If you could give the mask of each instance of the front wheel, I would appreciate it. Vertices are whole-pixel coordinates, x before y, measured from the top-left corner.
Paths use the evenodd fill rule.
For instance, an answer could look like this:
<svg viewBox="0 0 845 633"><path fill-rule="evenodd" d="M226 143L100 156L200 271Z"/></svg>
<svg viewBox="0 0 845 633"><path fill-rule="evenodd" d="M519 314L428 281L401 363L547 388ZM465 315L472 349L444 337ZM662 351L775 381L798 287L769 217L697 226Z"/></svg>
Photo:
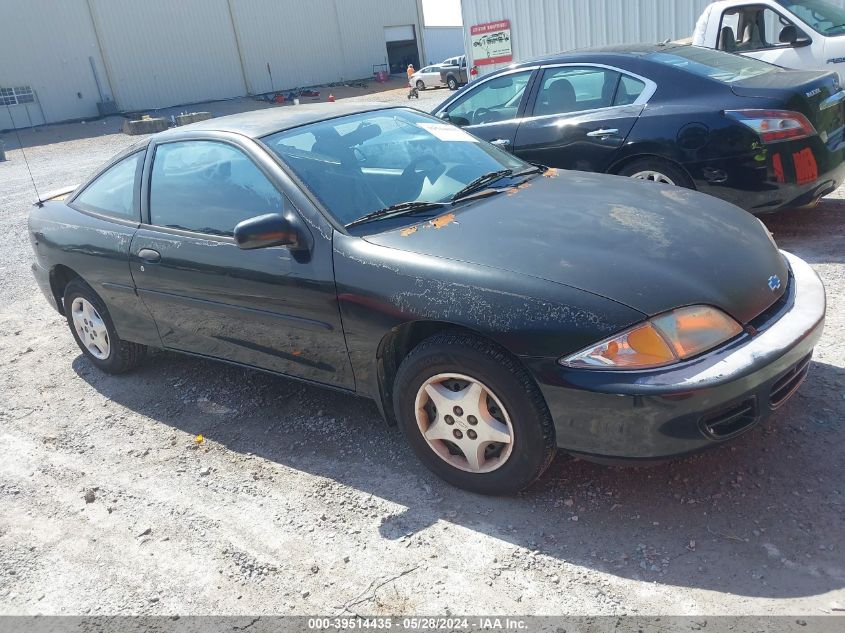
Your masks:
<svg viewBox="0 0 845 633"><path fill-rule="evenodd" d="M429 338L412 351L401 364L394 383L394 407L399 424L417 456L432 472L455 486L482 494L501 495L517 493L527 487L541 475L555 455L555 438L553 422L540 392L529 375L510 355L486 340L459 333L444 333Z"/></svg>
<svg viewBox="0 0 845 633"><path fill-rule="evenodd" d="M421 80L417 80L416 85L417 90L421 91L425 89L425 85L423 81Z"/></svg>
<svg viewBox="0 0 845 633"><path fill-rule="evenodd" d="M643 180L694 189L694 185L691 179L681 167L671 162L656 158L646 158L633 161L618 172L618 175L625 176L635 179Z"/></svg>
<svg viewBox="0 0 845 633"><path fill-rule="evenodd" d="M146 353L146 347L140 344L124 341L118 336L104 302L91 287L80 279L74 279L67 286L64 293L64 309L68 324L75 340L86 357L96 366L103 371L114 374L124 373L138 365L143 359Z"/></svg>

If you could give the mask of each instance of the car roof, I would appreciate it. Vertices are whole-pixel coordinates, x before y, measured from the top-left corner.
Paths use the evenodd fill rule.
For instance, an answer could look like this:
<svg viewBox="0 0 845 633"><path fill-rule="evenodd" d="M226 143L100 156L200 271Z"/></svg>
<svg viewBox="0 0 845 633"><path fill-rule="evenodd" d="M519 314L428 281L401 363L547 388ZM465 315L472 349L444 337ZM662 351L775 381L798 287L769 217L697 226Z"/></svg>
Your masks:
<svg viewBox="0 0 845 633"><path fill-rule="evenodd" d="M164 131L154 135L157 140L190 131L228 132L240 134L252 138L258 138L281 131L316 122L348 115L398 107L383 103L341 102L332 103L306 104L294 106L273 107L214 118Z"/></svg>
<svg viewBox="0 0 845 633"><path fill-rule="evenodd" d="M598 63L616 61L622 58L642 57L655 52L667 52L679 48L689 48L689 45L672 43L662 44L649 44L640 43L636 44L626 44L574 50L536 58L518 63L509 68L516 68L541 64L587 61Z"/></svg>

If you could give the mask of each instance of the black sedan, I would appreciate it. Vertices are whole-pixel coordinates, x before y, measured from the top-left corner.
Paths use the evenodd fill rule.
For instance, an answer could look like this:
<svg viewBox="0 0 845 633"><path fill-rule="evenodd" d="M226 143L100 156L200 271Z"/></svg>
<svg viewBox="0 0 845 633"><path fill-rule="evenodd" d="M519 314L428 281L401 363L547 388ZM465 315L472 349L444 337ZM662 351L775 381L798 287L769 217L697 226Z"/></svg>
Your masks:
<svg viewBox="0 0 845 633"><path fill-rule="evenodd" d="M845 177L843 132L845 128L845 93L839 87L837 73L785 70L758 60L704 48L676 45L639 45L574 52L516 64L477 80L443 103L434 114L527 160L561 168L617 174L691 188L725 199L756 214L774 211L784 207L811 205L840 185Z"/></svg>
<svg viewBox="0 0 845 633"><path fill-rule="evenodd" d="M826 299L820 279L803 260L778 250L761 221L725 202L683 189L611 176L537 168L437 118L410 109L337 104L260 111L206 121L156 135L124 152L81 187L57 193L33 207L29 217L35 276L47 300L66 317L71 333L89 361L106 372L126 372L153 346L263 370L373 398L389 422L398 422L418 456L432 471L458 486L493 495L524 489L542 473L559 447L592 459L656 459L713 446L752 427L785 401L801 383L823 326Z"/></svg>

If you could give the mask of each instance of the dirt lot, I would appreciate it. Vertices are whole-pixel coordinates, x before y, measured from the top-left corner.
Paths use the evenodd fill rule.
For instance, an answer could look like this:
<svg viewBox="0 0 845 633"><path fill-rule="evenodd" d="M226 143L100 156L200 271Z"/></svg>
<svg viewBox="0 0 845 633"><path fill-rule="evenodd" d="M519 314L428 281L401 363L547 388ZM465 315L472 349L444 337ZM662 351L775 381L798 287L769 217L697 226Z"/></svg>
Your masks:
<svg viewBox="0 0 845 633"><path fill-rule="evenodd" d="M5 134L10 161L0 164L0 565L0 614L254 614L449 614L836 614L845 610L845 434L842 423L845 405L845 193L839 192L812 211L788 212L765 219L781 246L811 261L828 286L828 324L804 388L767 424L716 451L648 469L612 469L560 457L533 490L514 498L483 498L452 489L419 466L395 429L385 428L371 402L304 386L284 379L160 352L136 372L122 377L104 376L83 359L61 317L50 310L32 280L25 217L34 193L13 136ZM117 133L119 119L57 127L23 135L35 179L42 191L75 182L134 139ZM447 95L438 91L423 96L421 108ZM402 102L403 89L377 97Z"/></svg>

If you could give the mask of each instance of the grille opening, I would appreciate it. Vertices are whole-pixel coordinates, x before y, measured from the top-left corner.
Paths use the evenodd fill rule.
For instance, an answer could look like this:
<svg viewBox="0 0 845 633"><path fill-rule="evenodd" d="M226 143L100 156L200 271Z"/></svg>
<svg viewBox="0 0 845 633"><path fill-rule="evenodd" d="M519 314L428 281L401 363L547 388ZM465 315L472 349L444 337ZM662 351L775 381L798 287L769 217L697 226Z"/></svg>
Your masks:
<svg viewBox="0 0 845 633"><path fill-rule="evenodd" d="M809 368L810 356L807 356L799 363L773 384L770 394L769 403L771 409L776 409L785 403L797 390L803 382L807 375Z"/></svg>
<svg viewBox="0 0 845 633"><path fill-rule="evenodd" d="M755 399L750 398L742 402L704 417L700 422L700 428L705 435L713 439L721 440L730 438L746 430L758 421Z"/></svg>

